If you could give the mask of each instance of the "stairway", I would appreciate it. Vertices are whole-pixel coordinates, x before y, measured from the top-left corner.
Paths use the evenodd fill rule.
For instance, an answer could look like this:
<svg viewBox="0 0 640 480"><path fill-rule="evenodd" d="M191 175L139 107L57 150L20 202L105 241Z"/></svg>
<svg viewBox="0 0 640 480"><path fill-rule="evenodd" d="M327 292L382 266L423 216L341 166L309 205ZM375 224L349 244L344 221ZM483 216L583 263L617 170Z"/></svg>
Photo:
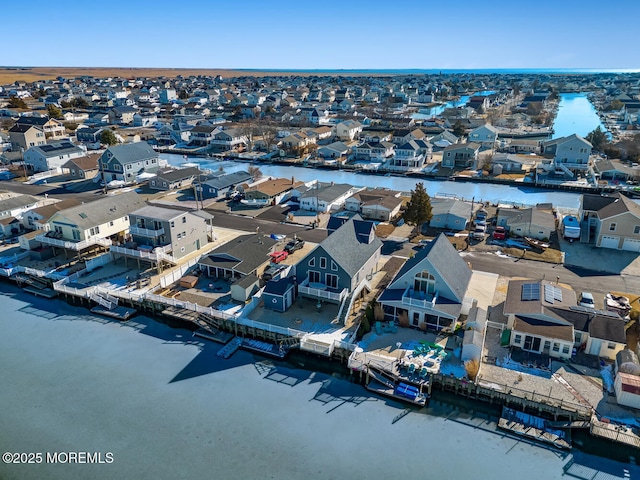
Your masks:
<svg viewBox="0 0 640 480"><path fill-rule="evenodd" d="M118 302L117 298L113 297L107 293L93 292L89 294L89 298L109 310L114 310L118 306Z"/></svg>
<svg viewBox="0 0 640 480"><path fill-rule="evenodd" d="M210 327L217 329L220 329L221 319L214 317L204 313L199 313L198 317L197 318L198 321L203 322Z"/></svg>

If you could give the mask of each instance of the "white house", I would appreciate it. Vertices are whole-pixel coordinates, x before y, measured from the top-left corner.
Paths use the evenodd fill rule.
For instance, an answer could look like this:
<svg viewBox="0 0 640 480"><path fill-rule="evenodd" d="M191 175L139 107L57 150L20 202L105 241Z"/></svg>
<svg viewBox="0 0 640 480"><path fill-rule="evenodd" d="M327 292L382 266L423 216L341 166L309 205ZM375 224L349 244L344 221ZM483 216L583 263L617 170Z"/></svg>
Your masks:
<svg viewBox="0 0 640 480"><path fill-rule="evenodd" d="M75 145L68 140L64 140L58 142L50 143L29 148L24 154L24 159L25 163L31 166L35 172L46 171L62 167L68 161L72 159L81 157L86 155L86 150L80 147Z"/></svg>
<svg viewBox="0 0 640 480"><path fill-rule="evenodd" d="M354 120L346 120L335 125L336 130L336 134L341 140L346 141L351 141L358 138L363 129L363 127L358 121Z"/></svg>

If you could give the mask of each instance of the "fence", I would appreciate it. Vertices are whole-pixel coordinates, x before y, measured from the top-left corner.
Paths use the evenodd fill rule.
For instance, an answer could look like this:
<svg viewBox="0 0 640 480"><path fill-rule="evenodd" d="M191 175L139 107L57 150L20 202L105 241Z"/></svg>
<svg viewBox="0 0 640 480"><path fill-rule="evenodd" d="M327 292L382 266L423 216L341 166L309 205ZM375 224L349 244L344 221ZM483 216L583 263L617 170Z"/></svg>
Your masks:
<svg viewBox="0 0 640 480"><path fill-rule="evenodd" d="M173 270L160 278L160 283L161 287L165 288L179 280L189 269L198 263L199 257L191 260L185 264Z"/></svg>
<svg viewBox="0 0 640 480"><path fill-rule="evenodd" d="M32 184L41 179L43 179L62 174L62 169L59 167L56 168L48 171L37 173L33 175L28 177L28 180L24 183L28 184Z"/></svg>
<svg viewBox="0 0 640 480"><path fill-rule="evenodd" d="M108 252L101 255L86 261L85 266L86 271L89 272L99 267L107 264L113 261L113 255Z"/></svg>

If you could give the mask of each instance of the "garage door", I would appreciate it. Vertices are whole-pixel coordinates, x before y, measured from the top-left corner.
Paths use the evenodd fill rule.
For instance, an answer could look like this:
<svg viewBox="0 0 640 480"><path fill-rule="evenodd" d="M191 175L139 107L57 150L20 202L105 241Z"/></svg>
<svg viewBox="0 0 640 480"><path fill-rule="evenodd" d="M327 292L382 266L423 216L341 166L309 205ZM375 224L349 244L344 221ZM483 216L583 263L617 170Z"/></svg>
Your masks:
<svg viewBox="0 0 640 480"><path fill-rule="evenodd" d="M600 247L605 248L618 249L619 241L619 237L615 236L603 236L601 242Z"/></svg>
<svg viewBox="0 0 640 480"><path fill-rule="evenodd" d="M640 240L630 239L625 239L623 245L623 250L635 252L640 252Z"/></svg>

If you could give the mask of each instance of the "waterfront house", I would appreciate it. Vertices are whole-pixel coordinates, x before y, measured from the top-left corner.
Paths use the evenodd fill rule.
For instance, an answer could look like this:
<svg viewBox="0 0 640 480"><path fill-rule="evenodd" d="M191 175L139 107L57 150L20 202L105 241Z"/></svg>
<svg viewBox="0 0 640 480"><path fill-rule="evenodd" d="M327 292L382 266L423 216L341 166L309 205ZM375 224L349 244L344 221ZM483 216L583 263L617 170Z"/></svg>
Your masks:
<svg viewBox="0 0 640 480"><path fill-rule="evenodd" d="M452 133L446 130L443 131L429 138L429 142L433 145L434 149L442 149L451 145L458 143L459 138Z"/></svg>
<svg viewBox="0 0 640 480"><path fill-rule="evenodd" d="M536 156L528 155L520 155L508 153L497 153L492 156L490 164L491 164L493 175L499 175L503 173L513 173L522 174L530 171L535 168L538 162L541 158Z"/></svg>
<svg viewBox="0 0 640 480"><path fill-rule="evenodd" d="M193 213L157 206L146 205L131 212L129 216L130 226L127 241L123 245L111 247L111 252L125 256L150 261L153 266L165 259L172 263L189 254L198 251L208 243L206 219ZM148 255L139 255L143 251Z"/></svg>
<svg viewBox="0 0 640 480"><path fill-rule="evenodd" d="M599 174L601 180L605 180L615 185L621 183L632 180L638 180L640 177L640 169L636 167L631 167L626 165L619 160L611 159L613 160L605 159L595 162L594 168Z"/></svg>
<svg viewBox="0 0 640 480"><path fill-rule="evenodd" d="M194 146L198 146L202 147L207 146L215 139L216 134L222 131L220 127L212 125L206 124L201 124L193 127L190 131L190 145Z"/></svg>
<svg viewBox="0 0 640 480"><path fill-rule="evenodd" d="M341 162L345 160L351 148L340 141L338 141L318 148L317 153L318 156L323 158L326 160L337 160Z"/></svg>
<svg viewBox="0 0 640 480"><path fill-rule="evenodd" d="M389 284L378 298L378 302L383 308L386 321L398 321L401 326L418 328L422 330L445 330L452 333L463 310L463 303L472 303L465 300L468 287L472 277L472 271L449 241L445 235L441 234L433 240L414 256L406 261Z"/></svg>
<svg viewBox="0 0 640 480"><path fill-rule="evenodd" d="M548 241L556 228L556 220L550 205L546 204L541 204L534 207L517 209L513 208L499 208L497 215L497 225L505 227L512 235L523 237L529 237L541 240Z"/></svg>
<svg viewBox="0 0 640 480"><path fill-rule="evenodd" d="M138 127L152 127L158 122L158 118L155 113L147 112L136 112L133 116L133 126Z"/></svg>
<svg viewBox="0 0 640 480"><path fill-rule="evenodd" d="M100 159L103 181L107 184L112 181L121 181L127 184L135 183L137 175L144 173L156 173L158 169L159 155L145 142L134 143L112 146L107 149L102 155Z"/></svg>
<svg viewBox="0 0 640 480"><path fill-rule="evenodd" d="M336 134L339 139L345 141L352 141L358 138L363 129L363 127L358 121L354 120L345 120L345 121L337 123L335 127Z"/></svg>
<svg viewBox="0 0 640 480"><path fill-rule="evenodd" d="M432 147L430 143L420 140L411 140L407 142L396 147L393 157L389 159L385 166L389 170L406 172L419 170L423 168L425 161L431 158Z"/></svg>
<svg viewBox="0 0 640 480"><path fill-rule="evenodd" d="M234 190L240 185L244 183L251 182L253 176L246 171L239 171L228 174L221 175L206 181L202 183L202 196L207 199L214 198L219 198Z"/></svg>
<svg viewBox="0 0 640 480"><path fill-rule="evenodd" d="M361 132L361 136L364 142L369 143L376 143L387 142L391 143L393 138L393 132L384 130L372 130L366 129Z"/></svg>
<svg viewBox="0 0 640 480"><path fill-rule="evenodd" d="M572 135L543 142L542 147L543 155L547 158L553 158L553 163L555 167L574 176L577 172L586 172L589 167L589 160L593 146L586 140L577 134Z"/></svg>
<svg viewBox="0 0 640 480"><path fill-rule="evenodd" d="M185 167L187 168L159 171L154 178L149 179L149 186L151 189L164 191L177 190L191 186L201 173L198 167Z"/></svg>
<svg viewBox="0 0 640 480"><path fill-rule="evenodd" d="M520 280L510 280L503 312L507 319L507 327L510 331L509 345L527 351L567 359L572 356L574 348L595 356L614 360L617 353L626 347L625 321L615 313L578 307L575 292L561 285L546 281Z"/></svg>
<svg viewBox="0 0 640 480"><path fill-rule="evenodd" d="M581 241L593 244L597 247L623 250L636 252L640 252L640 205L619 192L608 195L582 194L579 212L582 233Z"/></svg>
<svg viewBox="0 0 640 480"><path fill-rule="evenodd" d="M207 276L213 278L228 279L234 281L252 275L259 277L270 262L269 254L274 251L277 241L268 236L260 234L247 234L238 237L216 248L198 261L198 266L201 271L205 272Z"/></svg>
<svg viewBox="0 0 640 480"><path fill-rule="evenodd" d="M63 140L58 142L53 142L42 145L34 146L28 149L24 154L24 162L35 172L42 172L51 170L60 169L67 161L81 157L86 156L86 151L67 140Z"/></svg>
<svg viewBox="0 0 640 480"><path fill-rule="evenodd" d="M143 197L134 192L128 192L122 194L110 196L63 210L56 213L49 219L47 233L36 238L43 244L78 252L90 248L109 247L113 242L120 243L124 241L130 225L129 214L144 205Z"/></svg>
<svg viewBox="0 0 640 480"><path fill-rule="evenodd" d="M507 318L507 327L510 331L510 346L518 347L526 351L548 355L559 358L571 358L574 340L573 324L559 317L548 308L561 306L569 308L577 305L577 298L574 291L548 281L518 280L511 280L508 286L507 295L502 312Z"/></svg>
<svg viewBox="0 0 640 480"><path fill-rule="evenodd" d="M442 166L449 168L477 168L477 163L480 146L479 144L471 142L472 143L459 144L455 144L444 148L442 159Z"/></svg>
<svg viewBox="0 0 640 480"><path fill-rule="evenodd" d="M470 131L468 135L468 141L470 142L479 143L483 147L491 149L495 148L496 144L498 140L498 132L496 128L489 124L485 124Z"/></svg>
<svg viewBox="0 0 640 480"><path fill-rule="evenodd" d="M375 227L373 223L354 217L345 223L332 233L296 264L295 268L299 295L323 301L334 303L342 303L351 294L358 294L377 271L377 266L381 253L382 242L375 234Z"/></svg>
<svg viewBox="0 0 640 480"><path fill-rule="evenodd" d="M99 163L100 155L98 153L71 159L64 163L61 168L64 173L74 179L90 179L96 176L99 170Z"/></svg>
<svg viewBox="0 0 640 480"><path fill-rule="evenodd" d="M429 223L431 227L456 231L460 231L465 230L472 214L472 207L471 203L456 199L450 198L440 198L436 197L431 199L432 213L432 217Z"/></svg>
<svg viewBox="0 0 640 480"><path fill-rule="evenodd" d="M269 179L244 190L245 198L243 202L250 205L260 206L275 205L287 198L299 194L299 189L304 186L304 182L296 182L293 177L290 179Z"/></svg>
<svg viewBox="0 0 640 480"><path fill-rule="evenodd" d="M317 182L316 184L300 195L300 208L303 210L328 213L327 212L339 210L343 207L347 198L360 189L347 184L335 184L334 182L328 183Z"/></svg>
<svg viewBox="0 0 640 480"><path fill-rule="evenodd" d="M33 125L15 124L9 130L9 136L12 150L15 151L26 150L32 147L44 145L46 144L45 132L39 127Z"/></svg>
<svg viewBox="0 0 640 480"><path fill-rule="evenodd" d="M49 220L55 213L80 204L80 200L70 198L54 203L33 208L23 213L22 216L23 223L26 228L30 230L41 230L45 232L49 230Z"/></svg>
<svg viewBox="0 0 640 480"><path fill-rule="evenodd" d="M387 141L384 141L379 143L368 143L366 142L354 147L354 153L356 160L371 160L384 161L394 155L395 144Z"/></svg>
<svg viewBox="0 0 640 480"><path fill-rule="evenodd" d="M238 129L230 129L232 128L219 131L215 133L213 138L210 142L211 145L222 151L235 150L241 150L245 148L248 143L248 136Z"/></svg>
<svg viewBox="0 0 640 480"><path fill-rule="evenodd" d="M363 219L368 219L389 222L399 214L403 201L400 197L400 192L397 192L381 188L358 191L345 200L345 209L349 211L360 213Z"/></svg>

